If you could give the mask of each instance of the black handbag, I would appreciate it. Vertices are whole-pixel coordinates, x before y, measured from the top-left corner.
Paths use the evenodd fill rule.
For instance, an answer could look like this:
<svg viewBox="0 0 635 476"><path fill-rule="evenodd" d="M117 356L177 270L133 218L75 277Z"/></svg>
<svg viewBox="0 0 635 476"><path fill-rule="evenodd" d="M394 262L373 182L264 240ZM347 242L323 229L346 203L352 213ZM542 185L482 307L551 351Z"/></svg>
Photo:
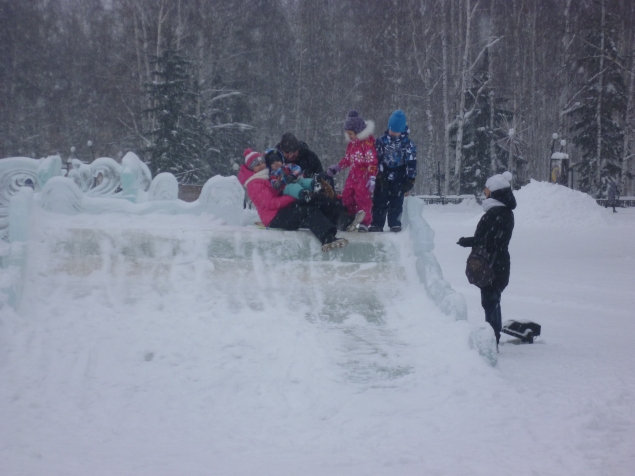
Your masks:
<svg viewBox="0 0 635 476"><path fill-rule="evenodd" d="M496 257L497 252L491 253L487 250L485 246L478 246L473 248L467 260L465 273L469 282L477 287L482 288L490 286L493 282L495 277L495 273L493 267Z"/></svg>

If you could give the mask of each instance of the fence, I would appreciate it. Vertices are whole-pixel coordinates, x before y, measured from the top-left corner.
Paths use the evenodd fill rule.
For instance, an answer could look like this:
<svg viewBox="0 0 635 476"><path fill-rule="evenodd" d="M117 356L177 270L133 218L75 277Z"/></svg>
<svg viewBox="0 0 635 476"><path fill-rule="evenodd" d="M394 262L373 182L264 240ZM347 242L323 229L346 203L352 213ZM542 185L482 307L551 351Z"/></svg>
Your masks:
<svg viewBox="0 0 635 476"><path fill-rule="evenodd" d="M626 208L627 207L635 207L635 197L623 197L618 200L617 199L616 207ZM608 200L606 199L597 199L596 201L598 205L602 206L606 206Z"/></svg>

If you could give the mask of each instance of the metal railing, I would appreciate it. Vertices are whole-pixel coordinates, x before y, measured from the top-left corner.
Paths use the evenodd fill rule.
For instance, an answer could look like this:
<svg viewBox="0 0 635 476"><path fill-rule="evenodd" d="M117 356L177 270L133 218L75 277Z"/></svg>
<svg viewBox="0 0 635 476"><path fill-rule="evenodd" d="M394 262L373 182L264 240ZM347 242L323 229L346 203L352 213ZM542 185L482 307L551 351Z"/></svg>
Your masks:
<svg viewBox="0 0 635 476"><path fill-rule="evenodd" d="M624 208L629 207L635 207L635 197L624 197L617 200L616 201L616 207ZM606 199L597 199L596 201L598 205L602 206L606 206L608 200Z"/></svg>

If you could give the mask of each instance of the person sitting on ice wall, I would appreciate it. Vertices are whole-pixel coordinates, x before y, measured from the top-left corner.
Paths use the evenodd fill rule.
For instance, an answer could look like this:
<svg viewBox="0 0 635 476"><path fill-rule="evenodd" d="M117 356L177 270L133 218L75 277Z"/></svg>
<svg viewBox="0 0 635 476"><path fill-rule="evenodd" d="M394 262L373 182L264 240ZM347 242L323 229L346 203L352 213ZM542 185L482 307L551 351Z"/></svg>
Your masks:
<svg viewBox="0 0 635 476"><path fill-rule="evenodd" d="M269 177L269 171L266 166L265 160L261 153L247 148L244 152L245 162L240 168L238 176L239 182L245 187L250 198L257 210L262 223L267 227L292 231L301 228L308 228L318 239L322 244L322 251L326 252L348 245L348 240L336 237L337 227L335 223L341 222L344 217L350 225L355 222L359 223L364 218L349 216L343 217L339 216L339 208L330 206L326 201L321 205L309 202L301 202L288 195L282 195L272 187Z"/></svg>
<svg viewBox="0 0 635 476"><path fill-rule="evenodd" d="M286 163L296 164L302 169L303 173L306 178L312 178L316 175L323 173L323 168L321 162L316 154L308 148L307 144L298 140L292 132L287 132L282 135L281 140L276 146L276 149L280 150L284 157Z"/></svg>
<svg viewBox="0 0 635 476"><path fill-rule="evenodd" d="M501 174L492 176L486 181L484 192L486 198L481 205L485 213L478 223L473 237L461 237L456 243L463 247L473 247L484 246L490 254L494 256L492 267L495 276L491 285L481 288L481 303L485 313L485 318L494 330L497 346L500 339L502 324L502 319L500 303L502 293L509 283L510 273L510 257L508 249L514 226L514 215L512 211L516 208L516 201L511 188L512 175L508 171Z"/></svg>
<svg viewBox="0 0 635 476"><path fill-rule="evenodd" d="M342 202L347 208L349 213L355 213L362 209L367 216L359 226L359 232L367 232L371 222L372 194L375 188L375 181L377 173L377 154L375 149L374 126L374 121L365 121L357 110L351 110L348 114L343 126L348 142L345 155L338 163L331 166L327 169L327 174L332 177L342 169L350 167L350 172L346 180L342 193Z"/></svg>
<svg viewBox="0 0 635 476"><path fill-rule="evenodd" d="M299 200L310 201L315 193L322 192L333 198L335 194L330 185L318 176L311 178L305 178L301 169L298 165L291 163L285 164L283 154L277 149L268 149L265 154L265 161L270 173L270 181L273 188L285 195L289 195Z"/></svg>

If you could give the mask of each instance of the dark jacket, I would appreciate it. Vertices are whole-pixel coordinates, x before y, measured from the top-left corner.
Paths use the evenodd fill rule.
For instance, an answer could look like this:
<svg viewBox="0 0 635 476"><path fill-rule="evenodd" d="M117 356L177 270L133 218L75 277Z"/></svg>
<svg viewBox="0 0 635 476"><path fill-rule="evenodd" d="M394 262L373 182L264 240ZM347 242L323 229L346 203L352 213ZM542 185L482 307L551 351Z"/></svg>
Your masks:
<svg viewBox="0 0 635 476"><path fill-rule="evenodd" d="M470 247L485 246L492 253L496 252L493 268L495 272L495 277L492 287L496 288L501 293L509 283L510 271L510 257L508 249L514 226L514 215L512 210L516 208L516 201L511 188L505 188L491 193L491 198L499 201L505 205L492 207L482 216L477 226L474 237L462 238L459 243L462 247Z"/></svg>
<svg viewBox="0 0 635 476"><path fill-rule="evenodd" d="M294 163L300 167L305 178L311 178L315 175L323 172L323 167L317 155L309 149L307 144L303 142L300 142L300 147L297 158ZM280 151L280 144L276 144L276 148Z"/></svg>
<svg viewBox="0 0 635 476"><path fill-rule="evenodd" d="M608 201L611 202L615 201L617 197L620 193L619 189L617 188L617 184L613 181L611 181L608 188L607 197Z"/></svg>
<svg viewBox="0 0 635 476"><path fill-rule="evenodd" d="M417 163L416 150L416 146L413 141L408 137L409 129L395 137L390 135L387 129L384 134L375 141L379 171L383 174L387 175L396 169L406 169L405 178L414 180L417 173L416 167Z"/></svg>

